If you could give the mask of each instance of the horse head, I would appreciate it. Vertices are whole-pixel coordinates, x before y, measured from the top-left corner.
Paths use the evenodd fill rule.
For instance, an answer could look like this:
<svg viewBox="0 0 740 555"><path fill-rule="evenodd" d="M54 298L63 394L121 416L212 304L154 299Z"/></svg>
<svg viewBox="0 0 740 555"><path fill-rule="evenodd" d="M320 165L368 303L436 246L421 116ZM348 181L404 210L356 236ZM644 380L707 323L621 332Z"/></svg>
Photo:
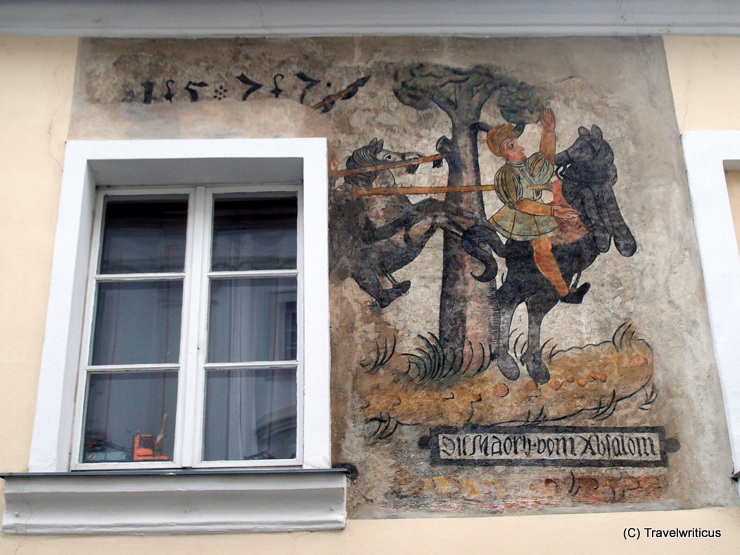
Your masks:
<svg viewBox="0 0 740 555"><path fill-rule="evenodd" d="M423 156L421 154L412 152L397 152L384 149L384 139L373 138L368 144L355 150L347 160L346 167L349 170L371 167L398 161L403 161ZM365 188L370 187L381 175L385 186L395 186L395 180L391 172L386 169L380 169L344 177L347 183ZM407 173L414 173L419 165L407 166Z"/></svg>
<svg viewBox="0 0 740 555"><path fill-rule="evenodd" d="M616 181L617 175L613 152L609 144L605 141L601 130L597 125L593 125L590 131L582 126L578 128L579 136L572 145L555 156L555 164L558 168L558 176L581 182L594 181L603 182L612 181L611 186Z"/></svg>
<svg viewBox="0 0 740 555"><path fill-rule="evenodd" d="M582 126L578 129L579 135L572 145L555 156L556 175L563 180L563 194L571 205L580 207L581 217L592 232L598 248L602 252L608 251L610 240L613 238L618 251L625 256L632 256L636 250L636 242L624 219L613 191L613 187L618 178L613 151L596 124L589 130Z"/></svg>

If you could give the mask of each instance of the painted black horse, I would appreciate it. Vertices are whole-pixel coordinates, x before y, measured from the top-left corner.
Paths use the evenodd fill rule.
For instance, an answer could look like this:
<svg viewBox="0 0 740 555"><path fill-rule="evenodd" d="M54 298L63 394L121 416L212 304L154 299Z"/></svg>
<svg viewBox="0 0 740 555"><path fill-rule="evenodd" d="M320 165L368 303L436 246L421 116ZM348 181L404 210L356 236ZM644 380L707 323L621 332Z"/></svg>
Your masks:
<svg viewBox="0 0 740 555"><path fill-rule="evenodd" d="M617 172L612 149L603 138L601 129L595 125L589 130L580 126L578 138L571 147L557 154L555 158L557 176L562 180L562 196L578 214L586 229L575 242L559 244L553 239L553 251L565 281L574 289L577 285L583 270L590 266L600 254L608 251L613 240L618 252L624 256L633 256L637 247L636 241L623 218L612 189L617 180ZM561 300L553 285L540 273L534 263L532 247L529 242L508 240L505 244L491 226L473 226L463 235L463 245L467 252L484 263L486 267L482 274L474 277L482 282L495 279L497 271L496 261L490 250L506 260L507 273L502 285L494 293L500 312L500 336L496 354L499 368L504 376L512 380L518 379L520 372L517 362L509 352L510 327L515 309L522 302L526 303L528 318L528 335L527 346L521 359L533 380L540 384L549 382L550 375L541 357L541 327L544 317ZM582 284L581 291L587 290L587 284Z"/></svg>
<svg viewBox="0 0 740 555"><path fill-rule="evenodd" d="M354 151L347 161L345 169L358 172L346 176L342 195L337 195L332 205L332 217L338 225L333 238L333 258L335 266L344 261L349 274L362 289L373 298L379 307L383 308L408 291L411 285L410 280L398 282L392 274L411 262L420 255L426 244L438 229L445 229L460 237L466 229L484 220L445 202L429 197L413 204L399 187L396 192L395 177L390 169L376 169L380 165L422 157L414 152L396 152L384 149L383 140L373 139L370 143ZM386 194L369 194L371 189L384 190ZM407 173L413 173L418 166L407 166Z"/></svg>

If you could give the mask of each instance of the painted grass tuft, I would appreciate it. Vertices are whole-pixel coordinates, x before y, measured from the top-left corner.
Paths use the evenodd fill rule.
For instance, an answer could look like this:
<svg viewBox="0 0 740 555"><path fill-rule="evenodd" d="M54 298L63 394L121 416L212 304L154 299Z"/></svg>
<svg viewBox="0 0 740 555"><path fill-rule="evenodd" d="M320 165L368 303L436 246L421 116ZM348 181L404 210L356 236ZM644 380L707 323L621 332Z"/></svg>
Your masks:
<svg viewBox="0 0 740 555"><path fill-rule="evenodd" d="M463 353L457 353L450 349L445 349L436 335L430 333L427 337L419 335L417 337L421 344L413 353L404 353L400 355L407 358L407 365L406 374L414 382L421 384L426 384L434 382L445 383L464 376L469 377L483 372L489 368L494 360L493 347L478 344L477 348L469 341Z"/></svg>

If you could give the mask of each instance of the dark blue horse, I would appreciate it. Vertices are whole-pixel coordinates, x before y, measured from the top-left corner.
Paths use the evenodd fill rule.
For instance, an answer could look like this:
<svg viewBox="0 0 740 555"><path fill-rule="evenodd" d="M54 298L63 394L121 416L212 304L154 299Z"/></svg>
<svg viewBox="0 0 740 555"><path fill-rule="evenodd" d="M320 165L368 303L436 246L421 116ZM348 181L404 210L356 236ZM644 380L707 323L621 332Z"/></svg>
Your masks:
<svg viewBox="0 0 740 555"><path fill-rule="evenodd" d="M395 177L390 169L373 169L382 164L419 158L421 154L410 152L394 152L384 148L383 140L373 139L370 143L355 150L346 162L346 170L369 170L346 176L342 196L337 196L332 204L331 215L335 225L332 237L332 264L334 273L348 274L372 298L377 306L383 308L408 291L411 285L411 280L397 281L393 273L409 264L420 255L426 244L440 228L460 237L466 229L486 221L447 202L429 198L413 204L400 188L398 194L382 195L358 195L354 193L377 189L393 190L396 186ZM413 174L418 166L409 166L406 171Z"/></svg>
<svg viewBox="0 0 740 555"><path fill-rule="evenodd" d="M636 241L624 220L613 192L613 187L617 180L617 170L612 149L604 139L600 128L594 124L590 131L584 127L579 127L579 136L572 146L556 155L557 176L563 181L562 196L578 214L587 231L581 238L568 244L554 244L553 251L564 279L572 288L576 287L582 272L593 263L600 254L608 251L613 241L619 253L625 256L633 256L637 247ZM534 381L541 384L549 382L549 372L541 357L541 327L544 317L561 300L553 285L540 273L534 263L532 247L528 241L508 240L505 244L492 227L483 225L471 227L463 236L463 246L468 253L484 263L485 269L476 279L487 282L495 279L497 272L496 260L491 251L506 260L507 273L502 285L494 294L500 313L499 339L496 353L498 366L504 376L512 380L518 379L520 373L518 363L509 351L510 328L515 309L522 302L526 303L528 318L528 335L527 346L521 360ZM588 289L584 283L581 290Z"/></svg>

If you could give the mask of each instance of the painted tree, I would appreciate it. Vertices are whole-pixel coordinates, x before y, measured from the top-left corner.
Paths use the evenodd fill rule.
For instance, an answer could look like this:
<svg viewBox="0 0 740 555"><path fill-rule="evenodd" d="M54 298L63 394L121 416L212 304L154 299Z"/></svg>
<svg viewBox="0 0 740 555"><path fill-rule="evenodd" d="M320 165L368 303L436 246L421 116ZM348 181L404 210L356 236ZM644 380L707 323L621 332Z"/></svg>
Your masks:
<svg viewBox="0 0 740 555"><path fill-rule="evenodd" d="M443 137L438 143L438 150L446 155L448 167L448 187L481 186L481 179L478 155L478 132L488 128L480 123L482 107L489 101L495 102L504 120L516 124L535 123L545 104L543 94L531 86L503 75L493 73L489 68L480 66L465 70L435 65L420 64L398 70L394 76L393 92L401 103L418 110L427 110L436 106L447 115L451 123L451 138ZM472 276L475 263L463 250L458 237L445 231L443 254L443 268L439 323L439 338L444 348L461 354L467 344L488 346L497 336L496 327L497 311L492 299L493 284L477 282ZM482 191L468 192L447 192L445 202L485 218Z"/></svg>

